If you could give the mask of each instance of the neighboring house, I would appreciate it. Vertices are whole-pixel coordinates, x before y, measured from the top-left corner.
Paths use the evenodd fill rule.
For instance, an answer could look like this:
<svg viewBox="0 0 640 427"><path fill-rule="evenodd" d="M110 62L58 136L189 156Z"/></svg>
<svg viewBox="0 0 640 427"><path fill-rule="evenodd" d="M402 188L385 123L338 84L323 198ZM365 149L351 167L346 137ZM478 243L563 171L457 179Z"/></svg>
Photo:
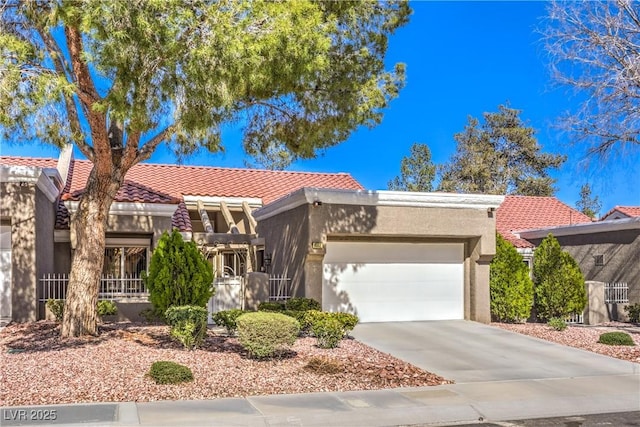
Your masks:
<svg viewBox="0 0 640 427"><path fill-rule="evenodd" d="M599 219L602 221L640 217L640 206L616 206L611 210L601 217L603 218Z"/></svg>
<svg viewBox="0 0 640 427"><path fill-rule="evenodd" d="M504 201L497 211L497 230L503 238L513 244L529 266L532 267L533 252L536 245L521 236L519 232L523 230L588 223L592 223L592 219L579 211L561 202L554 197L520 196L510 195L505 197Z"/></svg>
<svg viewBox="0 0 640 427"><path fill-rule="evenodd" d="M611 287L611 292L606 292L600 300L600 304L611 304L640 302L640 207L616 207L608 213L599 221L594 221L585 215L551 197L508 196L498 210L497 221L497 229L503 237L513 243L529 265L534 255L534 250L548 234L553 234L558 240L563 250L569 252L579 265L586 281L604 283ZM611 320L622 318L624 313L616 305L602 306L609 311L608 315ZM627 291L617 292L614 284L626 283ZM590 295L590 301L595 304L595 300Z"/></svg>
<svg viewBox="0 0 640 427"><path fill-rule="evenodd" d="M134 165L111 207L100 294L124 297L146 297L139 273L147 268L152 251L162 233L177 227L186 239L195 241L212 264L217 296L224 295L225 285L242 278L242 304L251 307L270 296L267 275L259 272L281 275L290 281L293 295L312 297L322 301L323 309L355 312L365 321L463 318L489 322L488 264L495 253L495 211L504 197L433 193L367 192L352 176L342 173L316 173L148 164ZM47 286L68 274L76 238L69 219L75 213L92 165L87 161L73 159L69 150L63 150L59 159L0 157L2 263L0 267L0 314L6 319L29 322L45 316L43 302L52 295ZM210 310L221 309L214 304Z"/></svg>

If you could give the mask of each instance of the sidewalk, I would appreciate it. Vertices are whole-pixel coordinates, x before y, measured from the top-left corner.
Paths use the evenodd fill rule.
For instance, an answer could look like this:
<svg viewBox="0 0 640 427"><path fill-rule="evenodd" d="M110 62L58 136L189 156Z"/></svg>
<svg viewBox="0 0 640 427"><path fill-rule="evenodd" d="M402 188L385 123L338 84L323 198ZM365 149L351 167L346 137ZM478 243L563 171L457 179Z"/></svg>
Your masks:
<svg viewBox="0 0 640 427"><path fill-rule="evenodd" d="M114 403L2 408L0 426L49 426L53 425L122 426L374 426L440 425L605 413L640 411L640 364L634 374L551 379L463 383L432 387L371 391L260 396L199 401L171 401L136 403ZM56 420L42 421L47 415Z"/></svg>

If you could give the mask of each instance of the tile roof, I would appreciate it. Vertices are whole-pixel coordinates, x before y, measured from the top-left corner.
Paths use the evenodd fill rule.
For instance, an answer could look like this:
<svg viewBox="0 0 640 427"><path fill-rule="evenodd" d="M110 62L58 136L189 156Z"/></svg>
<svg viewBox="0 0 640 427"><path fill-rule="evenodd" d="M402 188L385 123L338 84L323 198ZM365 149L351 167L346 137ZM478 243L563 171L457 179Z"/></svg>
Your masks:
<svg viewBox="0 0 640 427"><path fill-rule="evenodd" d="M593 222L592 219L575 209L561 202L556 197L512 196L508 195L497 211L496 223L497 231L507 240L519 248L534 248L533 244L524 239L519 238L512 232L522 230Z"/></svg>
<svg viewBox="0 0 640 427"><path fill-rule="evenodd" d="M342 173L296 172L230 168L141 163L133 166L127 174L125 183L114 200L122 202L179 203L184 195L197 196L259 198L265 205L299 189L305 187L360 190L365 189L350 174ZM82 193L92 167L91 161L83 160L73 160L65 188L61 199L66 200L78 200ZM18 157L0 157L1 164L20 165L42 167L56 167L57 159ZM186 208L182 203L174 215L173 222L183 231L191 231L191 225ZM59 207L56 224L68 228L68 211Z"/></svg>
<svg viewBox="0 0 640 427"><path fill-rule="evenodd" d="M614 215L617 212L627 217L640 217L640 206L616 206L608 212L602 216L601 220L606 220L610 216Z"/></svg>

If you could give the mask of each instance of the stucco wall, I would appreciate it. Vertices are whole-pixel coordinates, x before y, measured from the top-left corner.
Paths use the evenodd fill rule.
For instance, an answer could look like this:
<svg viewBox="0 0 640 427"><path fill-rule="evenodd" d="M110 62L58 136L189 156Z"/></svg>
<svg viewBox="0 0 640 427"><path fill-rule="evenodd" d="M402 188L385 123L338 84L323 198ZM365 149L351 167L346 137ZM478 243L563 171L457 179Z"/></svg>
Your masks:
<svg viewBox="0 0 640 427"><path fill-rule="evenodd" d="M611 282L626 282L629 286L629 299L631 303L640 302L640 229L630 229L615 231L565 236L556 236L563 250L569 252L579 265L586 281ZM595 255L604 255L604 266L595 265ZM538 247L542 239L530 240Z"/></svg>
<svg viewBox="0 0 640 427"><path fill-rule="evenodd" d="M306 204L259 221L258 234L266 239L266 252L273 252L271 272L291 277L296 295L322 300L322 263L325 249L313 249L312 242L325 244L332 239L366 239L372 241L460 242L465 244L465 318L485 322L490 322L489 295L489 263L495 253L495 218L484 209L466 209L422 207L339 205L325 203L317 206Z"/></svg>
<svg viewBox="0 0 640 427"><path fill-rule="evenodd" d="M12 282L11 295L13 320L19 322L35 321L38 317L39 278L42 273L54 263L51 254L53 250L53 227L55 216L53 205L42 192L38 190L35 183L23 182L2 182L0 186L0 215L11 222L12 244ZM49 255L43 256L47 251Z"/></svg>
<svg viewBox="0 0 640 427"><path fill-rule="evenodd" d="M165 231L171 232L171 218L158 216L144 215L110 215L108 219L106 233L145 234L153 234L152 247L155 247L158 241Z"/></svg>
<svg viewBox="0 0 640 427"><path fill-rule="evenodd" d="M313 292L305 293L305 265L310 246L309 231L310 224L308 212L310 205L304 205L259 222L256 230L259 236L265 239L265 253L272 253L272 262L268 272L272 274L283 275L292 279L292 295L297 296L307 296L312 297Z"/></svg>

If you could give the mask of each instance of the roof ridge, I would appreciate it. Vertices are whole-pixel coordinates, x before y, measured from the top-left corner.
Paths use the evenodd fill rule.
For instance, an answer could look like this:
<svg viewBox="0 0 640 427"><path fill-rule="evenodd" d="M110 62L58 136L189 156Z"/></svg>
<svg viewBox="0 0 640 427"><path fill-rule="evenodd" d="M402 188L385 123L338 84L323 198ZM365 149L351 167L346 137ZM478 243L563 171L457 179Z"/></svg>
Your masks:
<svg viewBox="0 0 640 427"><path fill-rule="evenodd" d="M216 170L234 171L253 172L282 174L329 175L338 175L351 176L351 173L347 172L327 172L305 171L276 170L253 168L217 166L197 165L186 165L166 163L141 162L134 165L134 167L138 166L145 167L156 167L179 168L185 169L189 168L193 169ZM76 162L91 163L88 159L75 159Z"/></svg>

